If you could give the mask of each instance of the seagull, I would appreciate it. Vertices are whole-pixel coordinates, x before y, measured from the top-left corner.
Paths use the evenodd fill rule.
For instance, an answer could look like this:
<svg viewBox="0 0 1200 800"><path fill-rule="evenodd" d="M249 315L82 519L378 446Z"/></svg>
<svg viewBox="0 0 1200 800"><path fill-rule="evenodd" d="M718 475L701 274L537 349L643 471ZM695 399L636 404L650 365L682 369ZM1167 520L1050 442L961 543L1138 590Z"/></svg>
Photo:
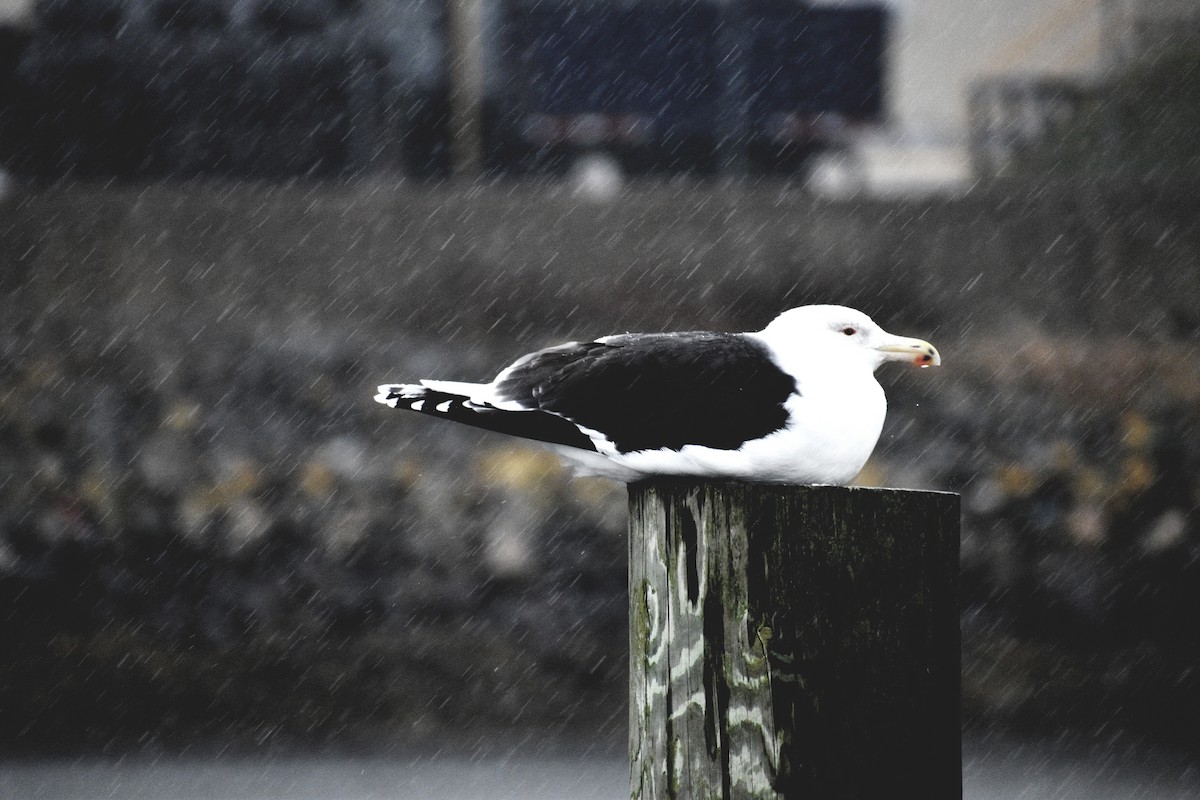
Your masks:
<svg viewBox="0 0 1200 800"><path fill-rule="evenodd" d="M522 356L487 384L423 379L417 384L386 384L378 387L377 402L549 444L580 473L630 482L657 476L680 476L791 484L847 484L858 475L878 441L886 413L886 397L873 372L886 361L902 361L925 367L942 363L938 349L924 340L890 335L861 311L837 305L807 305L784 311L760 331L743 333L706 332L628 333L550 347Z"/></svg>

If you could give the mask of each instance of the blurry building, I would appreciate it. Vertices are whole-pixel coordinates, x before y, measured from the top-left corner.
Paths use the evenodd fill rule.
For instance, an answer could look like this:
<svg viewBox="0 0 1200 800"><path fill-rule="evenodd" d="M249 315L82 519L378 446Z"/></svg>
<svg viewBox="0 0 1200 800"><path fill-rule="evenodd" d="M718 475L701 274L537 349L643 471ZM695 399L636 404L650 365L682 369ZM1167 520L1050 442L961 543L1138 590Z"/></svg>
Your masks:
<svg viewBox="0 0 1200 800"><path fill-rule="evenodd" d="M1091 91L1085 83L1073 79L1033 76L997 76L979 80L972 88L968 101L970 125L970 149L972 166L978 175L1003 176L1009 172L1015 154L1042 140L1051 132L1069 122L1089 96Z"/></svg>
<svg viewBox="0 0 1200 800"><path fill-rule="evenodd" d="M1200 4L1192 0L1101 0L1104 17L1103 37L1106 61L1112 66L1119 67L1134 62L1147 54L1166 48L1183 46L1200 42Z"/></svg>
<svg viewBox="0 0 1200 800"><path fill-rule="evenodd" d="M217 174L234 177L341 177L386 171L428 177L447 173L452 130L447 49L447 5L441 0L34 0L21 27L10 26L0 108L1 165L19 175L38 177L151 178ZM829 9L791 0L598 2L481 0L484 166L495 171L565 166L600 149L638 170L701 171L757 165L797 169L812 150L840 144L853 133L882 119L887 11L876 2Z"/></svg>
<svg viewBox="0 0 1200 800"><path fill-rule="evenodd" d="M6 167L21 175L90 177L185 176L208 173L242 176L341 175L359 172L388 157L392 137L385 135L397 108L419 109L428 104L429 82L422 83L421 52L411 53L375 33L377 18L393 13L387 5L348 0L39 0L11 82L13 95L4 110ZM408 59L402 66L406 81L395 81L396 62ZM405 4L417 13L433 5Z"/></svg>
<svg viewBox="0 0 1200 800"><path fill-rule="evenodd" d="M971 160L976 172L983 175L1003 175L1010 171L1015 155L1068 125L1104 88L1113 75L1144 58L1200 42L1200 5L1191 0L1071 0L1048 10L1036 26L1007 50L1005 59L971 85L967 102ZM1062 48L1063 42L1078 38L1078 31L1094 28L1096 36L1086 47Z"/></svg>

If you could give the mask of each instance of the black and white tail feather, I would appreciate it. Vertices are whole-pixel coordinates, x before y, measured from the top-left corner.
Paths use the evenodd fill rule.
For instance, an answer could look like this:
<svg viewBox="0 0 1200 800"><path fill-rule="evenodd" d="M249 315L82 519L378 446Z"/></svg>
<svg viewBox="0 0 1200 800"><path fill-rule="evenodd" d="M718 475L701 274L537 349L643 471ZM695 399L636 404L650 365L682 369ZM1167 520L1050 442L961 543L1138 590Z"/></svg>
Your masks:
<svg viewBox="0 0 1200 800"><path fill-rule="evenodd" d="M496 396L493 384L483 384L422 379L418 384L387 384L379 386L375 401L396 408L405 408L425 414L493 431L586 451L599 452L598 444L607 444L603 436L590 432L554 413L524 407Z"/></svg>

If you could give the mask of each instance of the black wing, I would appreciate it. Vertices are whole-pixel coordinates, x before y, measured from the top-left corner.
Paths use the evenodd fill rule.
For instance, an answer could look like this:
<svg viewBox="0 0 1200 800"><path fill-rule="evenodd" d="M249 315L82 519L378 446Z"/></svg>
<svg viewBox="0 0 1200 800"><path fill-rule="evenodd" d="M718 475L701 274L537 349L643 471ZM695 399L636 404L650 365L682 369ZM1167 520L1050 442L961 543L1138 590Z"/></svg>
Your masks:
<svg viewBox="0 0 1200 800"><path fill-rule="evenodd" d="M608 436L620 453L662 448L679 449L687 443L731 450L785 427L788 415L783 403L797 390L794 379L777 366L764 345L742 334L693 332L664 334L632 334L607 338L603 341L569 344L532 354L511 367L497 387L502 398L553 413Z"/></svg>
<svg viewBox="0 0 1200 800"><path fill-rule="evenodd" d="M419 386L398 386L392 392L384 395L385 400L397 400L405 407L428 415L510 435L587 450L596 451L595 443L575 425L560 415L542 411L513 412L475 403L461 395Z"/></svg>

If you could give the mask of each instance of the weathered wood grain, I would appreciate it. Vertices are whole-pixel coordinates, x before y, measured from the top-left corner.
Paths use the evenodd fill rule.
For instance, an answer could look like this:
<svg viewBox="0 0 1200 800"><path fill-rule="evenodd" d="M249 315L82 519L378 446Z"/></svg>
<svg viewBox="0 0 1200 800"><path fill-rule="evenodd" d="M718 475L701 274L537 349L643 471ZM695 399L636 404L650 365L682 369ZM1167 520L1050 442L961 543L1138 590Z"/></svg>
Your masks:
<svg viewBox="0 0 1200 800"><path fill-rule="evenodd" d="M630 484L631 792L632 798L798 798L828 800L913 796L936 800L961 797L958 616L954 588L957 571L959 519L958 497L943 493L836 487L775 486L666 479Z"/></svg>

